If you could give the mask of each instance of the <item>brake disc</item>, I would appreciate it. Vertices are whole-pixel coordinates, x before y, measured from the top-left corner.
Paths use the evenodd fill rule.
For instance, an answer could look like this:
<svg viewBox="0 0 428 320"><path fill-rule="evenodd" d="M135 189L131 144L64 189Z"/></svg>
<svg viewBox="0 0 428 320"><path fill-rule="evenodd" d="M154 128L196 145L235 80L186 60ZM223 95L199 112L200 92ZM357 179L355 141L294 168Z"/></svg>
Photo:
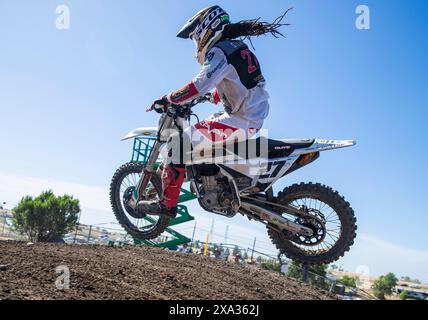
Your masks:
<svg viewBox="0 0 428 320"><path fill-rule="evenodd" d="M306 212L311 216L300 217L295 220L295 223L299 224L312 230L313 234L310 236L302 235L298 234L294 237L293 241L299 244L307 246L317 246L325 240L327 234L326 225L326 220L323 214L319 210L313 209L309 209L305 206L303 206L299 209Z"/></svg>
<svg viewBox="0 0 428 320"><path fill-rule="evenodd" d="M142 214L137 214L133 208L129 205L129 201L132 199L133 194L135 191L136 187L132 186L126 189L123 196L123 205L127 213L134 218L138 219L143 218L145 218L140 215Z"/></svg>

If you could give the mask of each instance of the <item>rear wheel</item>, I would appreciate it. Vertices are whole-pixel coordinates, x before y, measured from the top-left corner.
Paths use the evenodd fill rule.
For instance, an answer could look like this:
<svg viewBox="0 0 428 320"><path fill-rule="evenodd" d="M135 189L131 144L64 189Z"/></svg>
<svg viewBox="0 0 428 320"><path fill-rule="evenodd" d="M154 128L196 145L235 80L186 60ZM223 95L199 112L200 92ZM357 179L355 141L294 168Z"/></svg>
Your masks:
<svg viewBox="0 0 428 320"><path fill-rule="evenodd" d="M279 193L274 201L282 205L292 205L307 213L311 217L299 218L283 213L283 216L313 230L313 235L309 237L302 235L294 235L287 231L280 232L268 227L268 233L272 241L282 253L286 255L290 259L304 263L315 264L328 264L337 260L347 252L353 244L356 236L357 227L354 212L349 203L336 191L322 184L306 184L294 185Z"/></svg>
<svg viewBox="0 0 428 320"><path fill-rule="evenodd" d="M160 217L153 216L147 217L143 217L126 204L135 189L139 181L145 165L141 163L127 163L117 170L112 180L110 188L110 199L113 211L118 221L125 230L133 237L140 240L152 240L162 234L169 224L170 218L162 216ZM160 177L154 173L146 190L146 200L154 201L159 200L162 194L162 185Z"/></svg>

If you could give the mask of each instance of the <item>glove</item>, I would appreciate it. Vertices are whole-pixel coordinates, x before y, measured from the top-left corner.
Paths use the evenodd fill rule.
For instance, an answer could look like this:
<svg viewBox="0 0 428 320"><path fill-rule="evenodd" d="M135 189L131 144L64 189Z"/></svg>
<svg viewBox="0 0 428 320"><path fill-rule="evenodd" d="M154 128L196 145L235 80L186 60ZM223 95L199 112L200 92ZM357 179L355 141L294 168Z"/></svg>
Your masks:
<svg viewBox="0 0 428 320"><path fill-rule="evenodd" d="M148 110L152 111L153 110L160 114L165 113L170 104L170 103L167 97L165 96L161 98L154 101L150 109Z"/></svg>

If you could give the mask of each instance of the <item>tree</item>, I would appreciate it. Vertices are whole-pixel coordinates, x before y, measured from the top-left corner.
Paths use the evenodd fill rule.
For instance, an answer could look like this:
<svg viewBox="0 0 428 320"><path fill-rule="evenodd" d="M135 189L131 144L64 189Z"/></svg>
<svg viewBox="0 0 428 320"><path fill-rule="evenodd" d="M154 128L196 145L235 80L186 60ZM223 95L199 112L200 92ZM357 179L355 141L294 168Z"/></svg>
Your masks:
<svg viewBox="0 0 428 320"><path fill-rule="evenodd" d="M417 284L421 284L421 281L417 279L412 279L408 276L405 276L404 278L403 276L401 280L403 281L412 283Z"/></svg>
<svg viewBox="0 0 428 320"><path fill-rule="evenodd" d="M301 279L303 274L303 269L304 267L302 263L293 261L290 264L288 275L289 276L297 279ZM308 267L308 272L311 273L324 277L326 276L327 265L312 265Z"/></svg>
<svg viewBox="0 0 428 320"><path fill-rule="evenodd" d="M289 277L294 278L300 280L303 278L303 274L302 269L303 268L302 264L294 261L293 261L289 264L288 275Z"/></svg>
<svg viewBox="0 0 428 320"><path fill-rule="evenodd" d="M358 279L357 277L352 277L345 275L338 281L345 286L355 288L357 287L357 283Z"/></svg>
<svg viewBox="0 0 428 320"><path fill-rule="evenodd" d="M307 281L311 284L325 289L329 289L329 285L325 279L326 275L327 265L311 265L308 269L308 274ZM288 276L299 280L303 280L303 275L304 265L299 262L292 261L289 266Z"/></svg>
<svg viewBox="0 0 428 320"><path fill-rule="evenodd" d="M386 274L388 275L382 276L377 280L374 283L372 287L373 291L373 293L377 298L381 299L385 299L385 295L391 295L392 293L393 288L397 285L398 280L395 275L396 274L390 273Z"/></svg>
<svg viewBox="0 0 428 320"><path fill-rule="evenodd" d="M261 268L267 270L276 272L280 273L281 271L281 265L278 261L274 260L269 260L261 263Z"/></svg>
<svg viewBox="0 0 428 320"><path fill-rule="evenodd" d="M62 237L73 230L77 223L80 210L79 200L75 199L71 196L67 195L56 197L52 191L46 191L34 199L30 196L23 197L18 205L12 210L13 216L13 225L16 230L22 234L26 234L32 242L51 242Z"/></svg>
<svg viewBox="0 0 428 320"><path fill-rule="evenodd" d="M401 300L407 300L408 298L408 291L405 290L401 292L399 297L400 297Z"/></svg>

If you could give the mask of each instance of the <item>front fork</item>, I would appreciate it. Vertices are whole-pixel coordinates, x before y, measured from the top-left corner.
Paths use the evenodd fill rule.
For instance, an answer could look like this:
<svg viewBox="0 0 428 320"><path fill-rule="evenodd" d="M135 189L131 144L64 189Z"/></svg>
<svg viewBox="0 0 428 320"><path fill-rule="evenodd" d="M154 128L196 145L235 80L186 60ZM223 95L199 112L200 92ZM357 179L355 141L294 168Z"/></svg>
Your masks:
<svg viewBox="0 0 428 320"><path fill-rule="evenodd" d="M151 179L157 168L157 162L160 154L160 150L161 146L160 139L158 139L155 143L152 150L149 158L145 166L140 178L137 186L131 198L128 203L131 208L136 209L138 202L144 198L146 194L146 190L149 183ZM170 128L173 122L172 117L167 116L165 119L163 124L160 129L160 133L166 128Z"/></svg>

